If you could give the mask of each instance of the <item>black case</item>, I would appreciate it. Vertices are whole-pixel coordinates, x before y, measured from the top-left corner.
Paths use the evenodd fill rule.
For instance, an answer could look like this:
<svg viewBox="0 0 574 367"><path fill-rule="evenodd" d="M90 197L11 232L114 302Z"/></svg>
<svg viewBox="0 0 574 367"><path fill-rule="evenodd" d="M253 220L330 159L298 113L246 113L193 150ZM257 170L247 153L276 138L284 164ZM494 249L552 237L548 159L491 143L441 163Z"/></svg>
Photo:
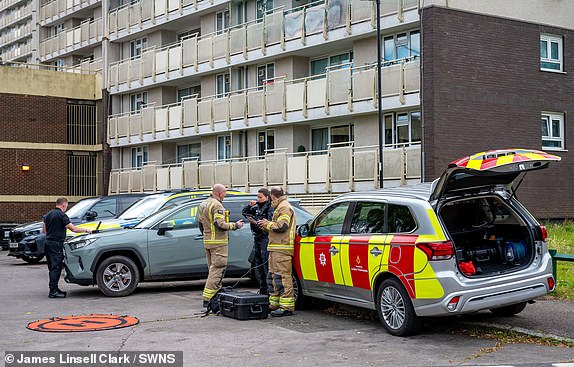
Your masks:
<svg viewBox="0 0 574 367"><path fill-rule="evenodd" d="M269 311L269 301L268 296L258 294L248 291L222 290L219 294L219 303L220 313L224 316L240 320L261 319L267 318Z"/></svg>

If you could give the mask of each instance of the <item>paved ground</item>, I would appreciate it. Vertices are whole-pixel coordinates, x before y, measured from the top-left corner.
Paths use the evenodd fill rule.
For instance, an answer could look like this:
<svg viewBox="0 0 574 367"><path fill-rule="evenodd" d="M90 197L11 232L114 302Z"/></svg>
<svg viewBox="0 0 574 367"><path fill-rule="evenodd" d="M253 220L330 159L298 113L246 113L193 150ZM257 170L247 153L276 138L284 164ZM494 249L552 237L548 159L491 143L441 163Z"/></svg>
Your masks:
<svg viewBox="0 0 574 367"><path fill-rule="evenodd" d="M328 366L459 366L497 365L546 366L560 362L562 366L574 367L574 349L526 344L497 344L496 340L437 330L445 324L463 326L470 322L503 324L562 336L574 339L574 304L545 300L529 306L519 316L502 320L485 313L460 318L434 319L421 334L410 338L398 338L387 335L379 325L374 314L356 309L338 309L329 304L320 304L309 311L298 311L293 317L255 321L241 321L215 316L203 318L193 314L200 311L202 282L158 283L143 285L131 296L123 298L103 297L95 287L81 287L63 283L61 287L69 293L68 299L47 299L47 270L45 262L33 266L6 256L6 252L0 252L1 306L0 352L21 350L28 351L43 350L66 351L86 350L103 351L132 351L165 350L184 351L184 366ZM108 331L77 333L40 333L25 329L28 322L49 317L93 313L132 315L142 320L136 327ZM242 282L240 286L248 290L251 284Z"/></svg>

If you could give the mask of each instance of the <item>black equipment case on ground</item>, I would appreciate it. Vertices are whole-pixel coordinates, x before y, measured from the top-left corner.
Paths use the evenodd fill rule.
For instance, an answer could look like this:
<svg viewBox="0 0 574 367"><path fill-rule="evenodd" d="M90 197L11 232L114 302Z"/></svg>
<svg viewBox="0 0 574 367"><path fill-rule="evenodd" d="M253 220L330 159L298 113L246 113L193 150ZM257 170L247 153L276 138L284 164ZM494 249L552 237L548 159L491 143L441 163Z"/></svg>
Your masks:
<svg viewBox="0 0 574 367"><path fill-rule="evenodd" d="M262 319L267 318L269 311L269 301L268 296L258 294L248 291L238 291L231 289L222 289L219 293L219 305L220 311L223 316L234 318L239 320Z"/></svg>

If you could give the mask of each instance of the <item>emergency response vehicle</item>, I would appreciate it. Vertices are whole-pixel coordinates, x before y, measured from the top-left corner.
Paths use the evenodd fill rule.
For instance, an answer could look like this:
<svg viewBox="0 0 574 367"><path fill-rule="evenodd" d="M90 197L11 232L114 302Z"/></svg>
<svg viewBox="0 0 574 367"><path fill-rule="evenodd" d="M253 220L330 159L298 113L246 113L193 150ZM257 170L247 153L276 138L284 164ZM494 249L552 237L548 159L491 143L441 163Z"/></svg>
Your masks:
<svg viewBox="0 0 574 367"><path fill-rule="evenodd" d="M496 314L506 316L520 313L529 302L552 291L555 286L551 259L546 242L546 231L516 198L515 190L527 172L547 167L551 161L560 161L559 157L539 151L520 149L509 149L484 152L452 162L440 178L431 183L366 192L356 192L342 195L335 199L310 222L299 227L294 256L296 299L296 306L301 308L307 296L320 298L376 310L384 327L392 335L405 336L415 333L422 325L422 317L454 315L489 309Z"/></svg>

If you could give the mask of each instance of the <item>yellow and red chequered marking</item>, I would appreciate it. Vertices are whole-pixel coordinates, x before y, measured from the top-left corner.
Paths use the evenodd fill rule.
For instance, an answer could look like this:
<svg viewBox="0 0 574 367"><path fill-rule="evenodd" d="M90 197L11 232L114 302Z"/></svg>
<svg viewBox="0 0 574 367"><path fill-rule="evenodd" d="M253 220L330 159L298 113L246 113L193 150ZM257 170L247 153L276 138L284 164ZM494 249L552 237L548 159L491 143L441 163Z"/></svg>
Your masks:
<svg viewBox="0 0 574 367"><path fill-rule="evenodd" d="M139 320L137 318L130 316L124 316L100 314L92 314L88 315L55 317L49 319L39 320L28 324L27 328L31 330L43 332L76 332L95 331L115 329L132 326L138 324Z"/></svg>
<svg viewBox="0 0 574 367"><path fill-rule="evenodd" d="M561 161L560 157L540 151L535 150L517 149L507 149L505 150L495 150L477 153L468 157L461 158L451 163L453 165L481 171L490 169L496 167L506 165L512 163L536 160L537 161Z"/></svg>

